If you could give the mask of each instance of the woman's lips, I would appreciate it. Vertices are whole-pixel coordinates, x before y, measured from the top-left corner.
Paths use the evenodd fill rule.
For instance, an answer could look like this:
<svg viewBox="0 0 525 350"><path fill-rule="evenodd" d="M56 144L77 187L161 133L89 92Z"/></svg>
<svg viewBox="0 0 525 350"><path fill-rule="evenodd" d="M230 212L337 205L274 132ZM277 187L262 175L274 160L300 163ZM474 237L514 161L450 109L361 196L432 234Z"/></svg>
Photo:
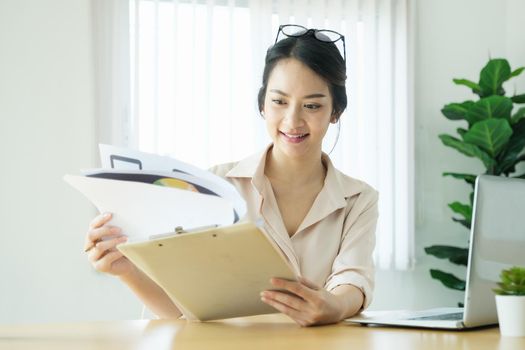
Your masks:
<svg viewBox="0 0 525 350"><path fill-rule="evenodd" d="M293 143L299 143L304 141L309 135L308 133L298 134L291 134L280 131L281 136L288 142Z"/></svg>

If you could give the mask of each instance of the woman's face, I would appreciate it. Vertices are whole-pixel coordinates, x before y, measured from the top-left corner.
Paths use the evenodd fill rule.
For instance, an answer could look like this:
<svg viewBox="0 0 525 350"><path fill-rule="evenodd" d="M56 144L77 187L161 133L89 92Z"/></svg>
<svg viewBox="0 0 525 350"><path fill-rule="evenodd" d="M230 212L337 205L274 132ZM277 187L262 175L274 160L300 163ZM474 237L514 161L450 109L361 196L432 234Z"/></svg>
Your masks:
<svg viewBox="0 0 525 350"><path fill-rule="evenodd" d="M271 72L268 82L264 104L264 116L268 132L273 141L274 151L291 158L300 159L320 156L322 146L322 142L330 123L336 121L332 115L333 106L328 84L312 70L297 59L290 58L279 61Z"/></svg>

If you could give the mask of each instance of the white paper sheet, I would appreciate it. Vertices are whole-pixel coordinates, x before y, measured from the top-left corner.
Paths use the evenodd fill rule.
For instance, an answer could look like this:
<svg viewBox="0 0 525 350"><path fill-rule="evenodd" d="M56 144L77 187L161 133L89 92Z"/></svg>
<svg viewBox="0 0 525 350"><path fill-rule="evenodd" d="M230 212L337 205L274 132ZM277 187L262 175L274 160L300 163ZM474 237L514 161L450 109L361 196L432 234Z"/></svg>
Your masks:
<svg viewBox="0 0 525 350"><path fill-rule="evenodd" d="M203 183L213 184L212 190L228 201L232 204L239 218L243 218L246 213L246 204L244 200L233 185L224 179L210 172L172 158L143 152L126 148L103 144L99 144L100 155L102 168L108 169L127 170L142 170L148 172L153 171L189 174L199 179L203 179Z"/></svg>
<svg viewBox="0 0 525 350"><path fill-rule="evenodd" d="M130 241L143 240L150 236L174 231L177 226L181 226L186 229L197 227L213 225L228 225L234 223L234 208L230 202L217 196L205 195L190 191L137 182L113 180L71 175L65 175L64 180L85 195L97 208L101 212L110 212L114 214L110 224L122 228L124 234L128 236Z"/></svg>

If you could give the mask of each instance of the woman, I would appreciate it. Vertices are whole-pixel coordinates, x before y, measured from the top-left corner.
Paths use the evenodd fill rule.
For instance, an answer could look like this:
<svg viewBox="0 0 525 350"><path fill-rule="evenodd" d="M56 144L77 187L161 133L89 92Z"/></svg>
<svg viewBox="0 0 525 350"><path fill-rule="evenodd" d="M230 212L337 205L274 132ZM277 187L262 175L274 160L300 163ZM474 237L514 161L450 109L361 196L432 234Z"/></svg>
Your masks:
<svg viewBox="0 0 525 350"><path fill-rule="evenodd" d="M314 30L292 25L280 26L276 42L267 53L262 85L258 97L259 109L273 142L264 151L239 162L217 166L210 170L232 182L247 202L248 210L247 219L254 220L263 219L265 231L275 240L292 264L296 265L303 277L296 282L273 278L271 282L274 288L289 292L263 291L260 299L304 326L333 323L352 316L369 305L373 287L373 270L372 253L375 241L375 228L377 220L377 192L366 184L342 174L334 168L328 156L322 152L322 142L330 123L337 123L347 104L345 85L346 75L345 61L334 43L345 38L335 32ZM111 214L97 216L92 222L86 238L89 259L97 270L115 275L128 285L150 310L162 318L180 317L181 313L162 289L136 268L115 247L126 240L120 229L109 225ZM280 33L287 37L279 41Z"/></svg>

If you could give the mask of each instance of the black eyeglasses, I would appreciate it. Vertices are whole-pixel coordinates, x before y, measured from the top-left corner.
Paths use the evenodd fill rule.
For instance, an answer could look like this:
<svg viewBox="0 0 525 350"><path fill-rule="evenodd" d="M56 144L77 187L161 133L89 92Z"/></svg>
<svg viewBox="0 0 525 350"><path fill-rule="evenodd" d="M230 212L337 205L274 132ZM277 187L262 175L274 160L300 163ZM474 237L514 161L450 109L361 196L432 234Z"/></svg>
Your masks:
<svg viewBox="0 0 525 350"><path fill-rule="evenodd" d="M279 42L279 37L281 33L288 37L301 37L313 33L313 36L318 40L322 42L331 43L335 43L340 40L342 41L343 45L343 58L346 63L346 54L345 39L343 35L337 32L331 30L323 29L309 29L304 27L304 26L292 24L287 24L285 25L280 25L276 38L275 43Z"/></svg>

